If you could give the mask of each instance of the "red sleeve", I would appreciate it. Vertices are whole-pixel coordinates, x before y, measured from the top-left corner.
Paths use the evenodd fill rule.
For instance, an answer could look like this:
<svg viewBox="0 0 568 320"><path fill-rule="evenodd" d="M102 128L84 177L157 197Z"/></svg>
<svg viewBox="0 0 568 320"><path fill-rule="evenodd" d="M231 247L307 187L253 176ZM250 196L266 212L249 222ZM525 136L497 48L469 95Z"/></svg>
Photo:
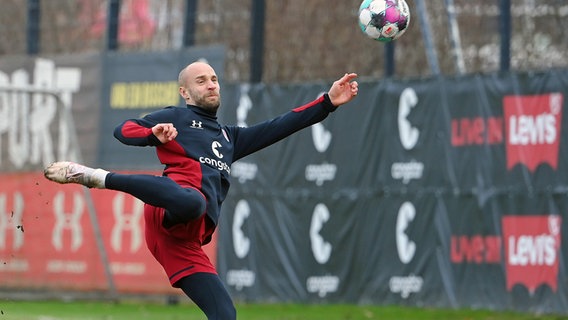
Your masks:
<svg viewBox="0 0 568 320"><path fill-rule="evenodd" d="M147 137L152 134L152 130L153 129L144 127L132 121L126 121L123 125L121 129L122 136L126 138L140 138Z"/></svg>
<svg viewBox="0 0 568 320"><path fill-rule="evenodd" d="M141 120L126 120L120 125L116 127L114 131L114 135L118 140L127 145L142 146L155 146L161 144L159 140L153 135L151 127L147 127L140 124L138 121L143 121Z"/></svg>

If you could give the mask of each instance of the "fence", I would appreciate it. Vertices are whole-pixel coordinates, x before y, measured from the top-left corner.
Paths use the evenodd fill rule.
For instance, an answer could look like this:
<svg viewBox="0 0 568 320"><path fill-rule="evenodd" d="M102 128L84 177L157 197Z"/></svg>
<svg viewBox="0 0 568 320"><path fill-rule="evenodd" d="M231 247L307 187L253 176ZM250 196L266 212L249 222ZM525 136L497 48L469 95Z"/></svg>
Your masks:
<svg viewBox="0 0 568 320"><path fill-rule="evenodd" d="M294 0L285 2L266 2L264 20L264 45L262 49L262 82L273 83L330 80L347 71L355 71L362 77L375 79L385 77L387 67L393 67L395 76L404 78L428 76L436 72L431 64L437 64L441 74L448 75L463 73L493 72L501 68L502 41L509 44L510 69L519 71L540 70L567 66L563 55L568 49L567 25L568 5L564 1L554 0L530 1L408 0L412 13L411 24L407 33L395 43L394 66L389 65L384 45L365 38L357 27L357 11L360 1L344 1L330 6L328 2L320 0L306 1ZM213 1L181 0L121 0L117 48L123 52L143 52L181 49L188 42L183 38L186 25L194 25L193 43L198 46L223 45L226 49L225 82L242 82L251 80L252 39L253 7L260 0L219 0ZM107 14L109 5L117 0L55 0L39 2L39 42L34 42L40 55L97 52L107 49ZM0 55L26 54L28 10L26 1L5 1L0 16ZM508 20L502 10L503 3L510 3L510 38L506 36ZM430 28L422 27L426 20ZM429 59L433 52L436 58Z"/></svg>

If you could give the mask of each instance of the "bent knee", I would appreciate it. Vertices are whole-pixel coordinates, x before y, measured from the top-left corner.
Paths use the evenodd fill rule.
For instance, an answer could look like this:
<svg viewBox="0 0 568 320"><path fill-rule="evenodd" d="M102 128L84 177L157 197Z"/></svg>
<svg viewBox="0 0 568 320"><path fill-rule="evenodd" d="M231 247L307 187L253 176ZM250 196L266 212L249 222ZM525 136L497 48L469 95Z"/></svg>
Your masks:
<svg viewBox="0 0 568 320"><path fill-rule="evenodd" d="M199 192L193 189L185 189L185 192L181 195L175 198L175 201L170 202L166 209L165 216L166 224L170 225L189 222L199 218L206 212L206 201L203 195Z"/></svg>
<svg viewBox="0 0 568 320"><path fill-rule="evenodd" d="M203 214L205 213L206 209L206 202L204 198L201 198L201 201L193 201L185 206L184 211L188 213L188 216L190 220L194 220L199 218Z"/></svg>

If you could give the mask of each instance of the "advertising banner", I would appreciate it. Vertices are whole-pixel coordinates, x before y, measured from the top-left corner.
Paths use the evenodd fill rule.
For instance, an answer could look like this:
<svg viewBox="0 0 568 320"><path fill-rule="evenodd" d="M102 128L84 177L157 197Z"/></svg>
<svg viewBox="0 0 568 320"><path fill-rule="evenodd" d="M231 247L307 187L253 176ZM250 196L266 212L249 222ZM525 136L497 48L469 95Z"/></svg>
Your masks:
<svg viewBox="0 0 568 320"><path fill-rule="evenodd" d="M345 302L447 307L478 307L564 313L568 294L565 283L566 228L568 173L565 112L568 74L564 69L539 73L518 73L407 80L388 79L378 82L360 82L358 97L321 122L234 164L232 168L233 183L221 220L218 267L232 294L247 301ZM236 85L230 88L232 105L222 109L224 121L249 125L268 119L314 99L330 85Z"/></svg>
<svg viewBox="0 0 568 320"><path fill-rule="evenodd" d="M120 168L161 174L160 166L152 149L118 146L111 131L119 122L131 117L137 117L151 109L179 104L177 77L181 68L192 61L206 57L222 77L223 48L218 46L159 53L126 54L118 53L92 54L46 57L13 56L0 58L0 178L0 258L0 276L5 289L107 290L110 283L105 270L110 269L113 281L120 292L155 293L172 291L161 267L151 258L144 242L141 202L127 195L111 191L88 190L78 186L57 186L47 181L42 174L43 168L55 161L77 161L93 166L108 165L107 169ZM206 250L215 264L215 244L211 243ZM103 251L110 263L106 265L102 256ZM101 230L101 235L95 233L97 224ZM98 247L103 241L104 251Z"/></svg>
<svg viewBox="0 0 568 320"><path fill-rule="evenodd" d="M231 165L232 185L222 211L217 237L205 248L234 299L245 301L283 301L325 303L395 304L437 307L468 307L566 313L568 294L566 271L568 207L568 126L564 111L568 93L568 70L411 79L360 80L358 97L322 121ZM76 185L56 186L44 179L41 170L54 160L79 160L93 166L124 172L162 174L153 148L126 147L114 139L112 132L118 123L170 105L181 107L176 76L187 63L206 57L222 80L224 52L220 46L176 52L138 54L110 53L102 57L89 55L50 58L6 57L0 60L0 280L6 289L108 290L108 268L119 292L147 293L174 293L163 271L145 247L142 202L124 194L107 190L90 190ZM310 102L327 90L332 83L292 84L227 84L222 84L222 104L218 114L221 123L250 126Z"/></svg>
<svg viewBox="0 0 568 320"><path fill-rule="evenodd" d="M172 288L166 275L147 248L144 235L143 203L137 199L119 192L108 190L87 189L78 185L67 185L57 186L45 179L41 173L23 173L19 174L4 174L0 182L0 280L4 289L51 290L109 290L109 280L106 275L101 254L106 254L114 283L119 293L181 293ZM89 210L95 210L104 248L104 253L99 250ZM216 237L212 242L204 247L212 262L216 264ZM141 172L153 174L160 172ZM91 202L94 208L88 207Z"/></svg>

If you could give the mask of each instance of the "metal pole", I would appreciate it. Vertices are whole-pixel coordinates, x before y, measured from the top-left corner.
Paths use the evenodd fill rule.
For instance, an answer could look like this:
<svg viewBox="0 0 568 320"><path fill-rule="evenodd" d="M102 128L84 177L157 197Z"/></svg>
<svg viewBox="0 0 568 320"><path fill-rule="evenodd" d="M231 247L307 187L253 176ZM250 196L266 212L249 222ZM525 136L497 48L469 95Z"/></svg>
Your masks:
<svg viewBox="0 0 568 320"><path fill-rule="evenodd" d="M385 43L385 74L388 78L389 77L393 76L395 73L395 57L394 59L395 53L395 43L392 41L389 42Z"/></svg>
<svg viewBox="0 0 568 320"><path fill-rule="evenodd" d="M39 0L28 0L27 13L27 53L30 55L34 55L39 53L40 35L40 5Z"/></svg>
<svg viewBox="0 0 568 320"><path fill-rule="evenodd" d="M450 39L452 47L452 51L456 67L459 74L462 74L466 72L465 64L463 56L463 52L461 48L461 44L459 28L456 18L455 13L455 7L454 0L445 0L446 8L447 13L449 22L450 30Z"/></svg>
<svg viewBox="0 0 568 320"><path fill-rule="evenodd" d="M88 187L82 186L83 192L86 201L86 205L89 215L96 243L107 281L109 297L110 301L118 301L118 294L106 248L104 244L103 238L97 215L97 212L92 197L90 189ZM70 106L65 106L60 97L56 94L56 98L63 111L63 116L65 117L69 130L72 144L76 150L77 160L79 163L83 163L82 155L80 145L78 139L74 121Z"/></svg>
<svg viewBox="0 0 568 320"><path fill-rule="evenodd" d="M436 75L440 75L440 69L438 63L438 59L435 47L433 43L429 21L428 15L426 10L426 6L423 0L415 0L420 18L421 29L425 44L427 57L432 73Z"/></svg>
<svg viewBox="0 0 568 320"><path fill-rule="evenodd" d="M511 4L510 0L500 0L500 10L501 14L500 23L501 43L500 66L500 71L509 71L510 67L510 50L511 26Z"/></svg>
<svg viewBox="0 0 568 320"><path fill-rule="evenodd" d="M110 0L108 4L107 27L107 50L113 51L118 49L118 38L119 20L119 16L121 0Z"/></svg>
<svg viewBox="0 0 568 320"><path fill-rule="evenodd" d="M250 81L253 83L261 82L262 78L263 68L264 35L265 21L265 0L253 0L252 5L251 39L250 50Z"/></svg>
<svg viewBox="0 0 568 320"><path fill-rule="evenodd" d="M196 22L198 0L186 0L184 26L183 43L183 47L190 47L195 44Z"/></svg>

